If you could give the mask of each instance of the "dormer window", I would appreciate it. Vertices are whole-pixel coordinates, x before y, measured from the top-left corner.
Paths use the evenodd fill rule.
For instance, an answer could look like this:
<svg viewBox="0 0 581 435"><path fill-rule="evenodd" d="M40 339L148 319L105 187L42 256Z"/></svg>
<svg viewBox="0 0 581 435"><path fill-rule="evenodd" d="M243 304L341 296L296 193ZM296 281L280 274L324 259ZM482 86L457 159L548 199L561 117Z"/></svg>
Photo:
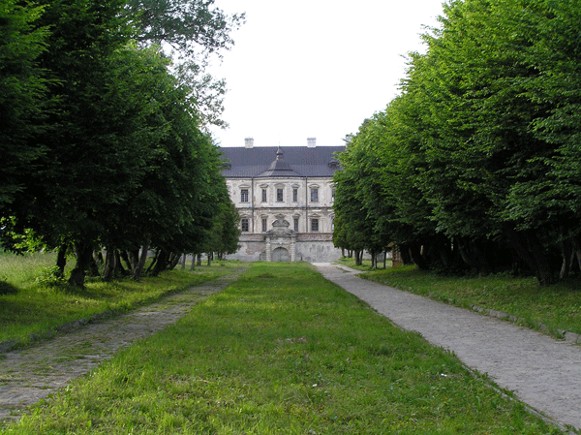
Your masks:
<svg viewBox="0 0 581 435"><path fill-rule="evenodd" d="M332 169L338 169L339 167L339 162L337 160L333 159L332 160L328 162L328 167Z"/></svg>

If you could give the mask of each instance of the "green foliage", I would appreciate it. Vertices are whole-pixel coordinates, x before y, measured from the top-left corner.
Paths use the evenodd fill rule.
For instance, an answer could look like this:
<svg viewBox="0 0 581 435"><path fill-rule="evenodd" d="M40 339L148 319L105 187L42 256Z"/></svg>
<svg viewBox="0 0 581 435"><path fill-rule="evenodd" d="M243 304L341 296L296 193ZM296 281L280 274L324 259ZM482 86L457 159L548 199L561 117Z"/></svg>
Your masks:
<svg viewBox="0 0 581 435"><path fill-rule="evenodd" d="M5 426L6 433L70 432L87 433L134 432L139 433L414 433L556 433L560 432L526 411L521 403L498 394L486 379L472 374L450 353L431 346L415 333L403 332L355 298L324 279L306 264L256 264L242 278L228 288L195 307L178 323L120 353L86 378L77 381L50 400L36 407L19 422Z"/></svg>
<svg viewBox="0 0 581 435"><path fill-rule="evenodd" d="M104 245L110 250L137 250L142 246L175 253L198 250L226 198L221 192L224 182L221 178L218 152L203 128L199 106L203 103L191 97L201 89L213 85L204 79L187 85L177 75L181 65L173 65L162 52L159 43L171 42L192 62L196 61L195 50L216 52L231 45L230 30L240 22L240 16L228 17L209 2L159 2L155 4L111 0L96 2L85 0L63 1L44 0L35 8L18 6L13 0L2 5L0 21L2 34L6 36L0 44L0 56L7 61L0 70L0 84L12 84L0 98L2 119L13 123L2 127L1 147L7 147L8 165L0 174L0 218L10 220L10 226L2 228L3 245L9 249L20 250L27 248L33 233L51 248L72 247L77 257L77 265L72 272L70 282L82 287L86 270L90 267L92 251ZM44 129L37 128L31 118L42 119ZM29 135L35 151L26 148ZM23 103L21 107L11 103L13 98Z"/></svg>
<svg viewBox="0 0 581 435"><path fill-rule="evenodd" d="M44 151L42 143L37 141L37 136L42 127L42 116L46 101L46 78L37 58L46 50L47 29L37 26L44 8L13 0L4 0L0 5L0 155L2 159L0 170L0 218L10 216L13 211L13 202L21 196L26 187L27 174L36 169L37 161Z"/></svg>
<svg viewBox="0 0 581 435"><path fill-rule="evenodd" d="M342 160L345 175L337 176L337 182L353 184L355 206L361 213L352 213L346 223L349 228L363 227L385 244L395 242L423 268L486 272L511 269L533 272L544 285L553 282L558 272L563 278L573 269L578 273L581 196L579 173L579 100L580 54L577 42L579 30L574 24L581 14L578 2L486 0L463 0L446 3L439 28L423 36L429 50L423 55L412 52L406 79L402 81L402 94L389 104L386 110L365 121Z"/></svg>
<svg viewBox="0 0 581 435"><path fill-rule="evenodd" d="M220 8L215 6L214 0L196 0L192 1L176 0L127 0L125 13L135 26L138 33L136 37L140 44L154 44L164 47L166 54L175 60L174 70L181 83L190 87L193 103L204 121L215 125L226 126L225 122L220 119L223 109L222 98L226 88L224 80L215 80L206 70L210 56L220 56L220 52L230 48L234 43L229 34L244 22L244 14L227 15Z"/></svg>

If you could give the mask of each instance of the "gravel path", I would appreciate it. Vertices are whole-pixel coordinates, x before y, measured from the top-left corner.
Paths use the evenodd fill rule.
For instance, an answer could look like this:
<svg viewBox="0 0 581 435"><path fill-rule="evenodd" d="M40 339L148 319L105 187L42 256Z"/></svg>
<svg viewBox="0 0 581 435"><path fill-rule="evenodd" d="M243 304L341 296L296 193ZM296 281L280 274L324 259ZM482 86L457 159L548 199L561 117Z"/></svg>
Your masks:
<svg viewBox="0 0 581 435"><path fill-rule="evenodd" d="M562 425L569 425L581 431L581 347L502 321L359 278L352 269L326 264L316 264L319 271L328 279L355 295L402 328L418 332L430 342L453 352L469 367L486 374L499 386L516 393L519 399Z"/></svg>
<svg viewBox="0 0 581 435"><path fill-rule="evenodd" d="M210 295L219 291L238 278L242 270L233 271L230 275L191 288L185 291L167 296L157 302L134 310L127 314L100 322L87 324L79 329L59 336L26 349L0 354L0 419L17 419L26 407L56 391L75 378L88 373L103 361L111 357L115 352L139 339L147 337L173 323L188 313L193 306Z"/></svg>

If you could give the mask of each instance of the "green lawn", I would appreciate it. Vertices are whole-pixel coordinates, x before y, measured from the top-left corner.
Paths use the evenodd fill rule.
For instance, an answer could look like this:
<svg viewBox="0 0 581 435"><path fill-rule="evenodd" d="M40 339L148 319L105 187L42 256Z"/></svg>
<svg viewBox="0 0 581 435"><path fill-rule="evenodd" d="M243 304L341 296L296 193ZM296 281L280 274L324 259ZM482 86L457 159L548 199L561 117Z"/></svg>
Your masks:
<svg viewBox="0 0 581 435"><path fill-rule="evenodd" d="M571 280L545 287L539 286L534 277L517 278L507 275L494 275L479 277L464 277L444 276L418 270L413 265L392 269L369 271L359 276L401 289L465 308L480 307L504 312L516 317L521 325L545 331L558 338L563 330L581 334L581 280Z"/></svg>
<svg viewBox="0 0 581 435"><path fill-rule="evenodd" d="M21 345L29 343L31 339L50 336L62 325L81 319L89 319L97 315L127 311L133 307L158 299L165 294L181 290L216 277L227 272L226 268L201 266L194 272L178 270L164 273L155 278L145 278L139 282L128 279L105 283L98 279L88 281L86 289L76 289L63 285L55 285L49 278L49 271L54 266L56 259L55 255L38 253L24 256L17 256L9 254L0 254L0 283L6 294L0 294L0 343L8 341Z"/></svg>
<svg viewBox="0 0 581 435"><path fill-rule="evenodd" d="M20 423L6 426L0 432L21 434L62 433L315 434L450 433L538 434L559 432L525 410L522 404L498 394L486 379L470 374L452 354L431 346L416 334L402 331L353 296L325 280L308 265L255 263L237 282L193 308L189 314L175 325L121 352L90 375L75 382L57 395L35 407Z"/></svg>

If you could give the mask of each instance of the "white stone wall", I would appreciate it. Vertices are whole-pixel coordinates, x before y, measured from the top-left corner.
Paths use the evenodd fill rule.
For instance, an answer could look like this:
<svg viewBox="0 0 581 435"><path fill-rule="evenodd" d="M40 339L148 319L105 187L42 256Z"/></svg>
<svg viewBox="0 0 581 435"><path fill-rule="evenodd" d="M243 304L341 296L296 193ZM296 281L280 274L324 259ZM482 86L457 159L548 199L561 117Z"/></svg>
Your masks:
<svg viewBox="0 0 581 435"><path fill-rule="evenodd" d="M296 248L296 261L329 262L339 259L341 252L332 245L333 199L333 185L331 177L296 178L235 178L226 180L230 196L241 217L249 220L249 231L242 234L239 242L240 248L236 254L229 255L228 258L249 261L263 260L266 247L264 240L265 232L271 230L273 222L281 215L290 223L290 229L294 231L294 219L298 218L298 226ZM311 230L311 219L319 219L319 228L317 232ZM318 201L311 201L311 190L314 187L318 188ZM248 202L241 202L241 189L248 189ZM278 188L283 189L283 202L277 200L277 192ZM263 201L262 188L266 189L266 201ZM267 227L263 228L261 219L266 219ZM292 191L297 188L296 202Z"/></svg>
<svg viewBox="0 0 581 435"><path fill-rule="evenodd" d="M249 219L249 233L263 233L262 219L267 218L267 231L272 228L272 224L278 215L282 215L291 223L291 227L294 231L294 218L299 218L298 233L311 232L311 219L315 218L319 219L319 233L332 233L333 207L333 184L331 178L296 178L265 178L227 179L227 183L230 197L238 210L241 217ZM318 201L311 201L311 188L318 188ZM242 189L248 190L248 202L241 202L241 193ZM283 195L283 202L277 201L277 189L282 189ZM266 201L262 200L262 189L266 189ZM293 189L297 190L296 202L294 200Z"/></svg>

